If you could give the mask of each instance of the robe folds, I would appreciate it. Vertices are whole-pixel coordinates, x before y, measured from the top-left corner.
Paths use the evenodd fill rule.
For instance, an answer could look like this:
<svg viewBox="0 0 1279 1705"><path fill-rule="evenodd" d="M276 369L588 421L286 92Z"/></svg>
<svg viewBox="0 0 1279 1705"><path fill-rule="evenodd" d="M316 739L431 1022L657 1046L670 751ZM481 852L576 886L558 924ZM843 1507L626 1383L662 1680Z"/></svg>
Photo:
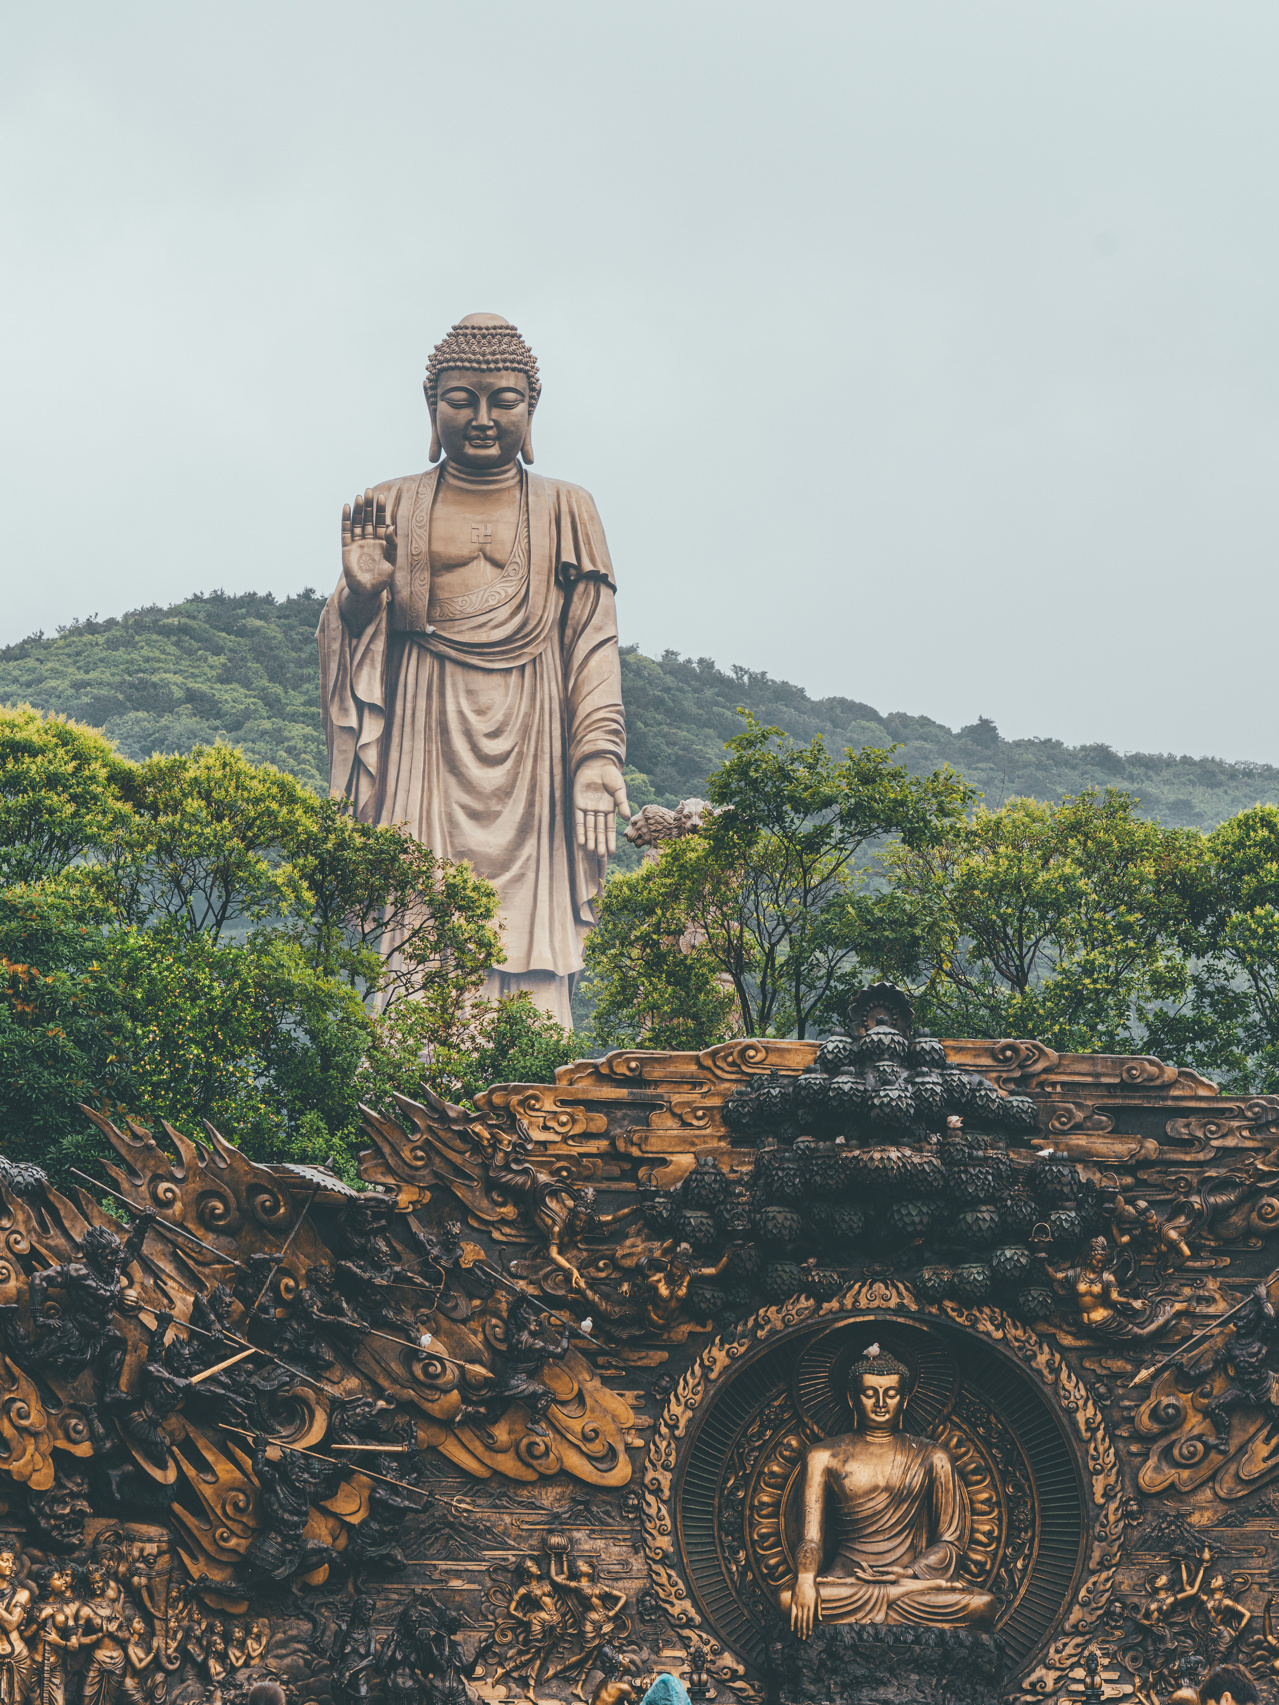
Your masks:
<svg viewBox="0 0 1279 1705"><path fill-rule="evenodd" d="M339 607L340 583L322 613L318 634L331 793L350 798L357 817L372 824L401 824L440 856L468 863L498 889L506 962L485 992L528 986L537 1002L570 1024L570 980L583 968L582 943L595 918L590 904L603 879L605 862L575 845L572 780L586 758L603 756L623 764L625 743L612 568L596 505L584 489L523 471L518 539L510 563L491 583L465 595L444 598L431 594L430 519L440 468L377 486L397 531L395 576L371 623L358 635L346 629Z"/></svg>
<svg viewBox="0 0 1279 1705"><path fill-rule="evenodd" d="M997 1609L994 1599L957 1575L969 1537L970 1515L967 1495L949 1450L933 1441L899 1433L894 1439L891 1464L876 1485L854 1488L835 1468L825 1470L826 1494L836 1504L838 1549L828 1568L815 1579L823 1622L894 1623L937 1626L990 1623ZM905 1580L896 1577L900 1570L910 1571Z"/></svg>

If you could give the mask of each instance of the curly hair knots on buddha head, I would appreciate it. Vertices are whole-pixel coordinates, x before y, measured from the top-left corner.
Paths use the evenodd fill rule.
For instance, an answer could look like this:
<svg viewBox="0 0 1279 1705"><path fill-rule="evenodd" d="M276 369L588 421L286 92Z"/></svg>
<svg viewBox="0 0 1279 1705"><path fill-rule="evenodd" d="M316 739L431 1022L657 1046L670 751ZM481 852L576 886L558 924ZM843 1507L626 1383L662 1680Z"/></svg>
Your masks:
<svg viewBox="0 0 1279 1705"><path fill-rule="evenodd" d="M883 1351L877 1342L867 1347L862 1357L850 1363L848 1371L850 1387L854 1387L859 1377L868 1374L896 1376L909 1386L913 1382L910 1370L888 1352Z"/></svg>
<svg viewBox="0 0 1279 1705"><path fill-rule="evenodd" d="M476 372L522 372L528 378L530 413L536 406L541 389L537 360L515 325L498 315L487 313L465 315L434 348L428 364L425 385L428 402L433 409L437 403L439 375L445 370L454 369Z"/></svg>

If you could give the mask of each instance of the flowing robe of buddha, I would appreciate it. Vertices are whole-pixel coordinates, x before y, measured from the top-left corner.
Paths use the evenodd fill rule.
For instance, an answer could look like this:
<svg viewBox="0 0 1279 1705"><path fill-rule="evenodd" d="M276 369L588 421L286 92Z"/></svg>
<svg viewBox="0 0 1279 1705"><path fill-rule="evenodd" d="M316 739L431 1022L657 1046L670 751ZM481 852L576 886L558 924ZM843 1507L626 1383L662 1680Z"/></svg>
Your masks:
<svg viewBox="0 0 1279 1705"><path fill-rule="evenodd" d="M970 1514L967 1496L950 1452L940 1443L903 1434L894 1434L889 1451L868 1451L857 1433L811 1448L805 1464L804 1502L806 1509L834 1503L838 1549L827 1570L816 1578L821 1620L830 1623L896 1623L935 1626L991 1623L997 1608L995 1598L956 1576L968 1540ZM902 1580L896 1570L909 1571Z"/></svg>
<svg viewBox="0 0 1279 1705"><path fill-rule="evenodd" d="M489 977L488 995L527 987L540 1005L571 1025L570 980L583 968L582 943L595 918L590 902L602 883L604 861L576 846L571 784L581 762L596 755L624 762L625 741L612 566L592 497L579 487L521 471L520 521L511 560L489 583L460 597L432 597L431 512L441 468L377 486L397 531L397 561L392 583L371 623L358 635L347 630L339 610L341 584L325 606L318 633L331 792L349 797L360 820L376 824L399 823L443 858L467 862L499 890L506 963Z"/></svg>

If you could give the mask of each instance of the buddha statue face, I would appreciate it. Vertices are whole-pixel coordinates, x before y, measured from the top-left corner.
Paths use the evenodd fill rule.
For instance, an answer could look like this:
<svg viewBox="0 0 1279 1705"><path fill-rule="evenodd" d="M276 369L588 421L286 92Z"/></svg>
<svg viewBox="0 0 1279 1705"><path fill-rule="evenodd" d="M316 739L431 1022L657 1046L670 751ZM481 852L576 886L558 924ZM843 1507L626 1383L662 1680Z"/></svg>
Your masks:
<svg viewBox="0 0 1279 1705"><path fill-rule="evenodd" d="M457 468L474 473L492 473L514 464L527 437L530 417L530 388L526 375L513 371L488 372L446 368L439 376L437 402L431 413L442 451Z"/></svg>
<svg viewBox="0 0 1279 1705"><path fill-rule="evenodd" d="M906 1384L901 1375L895 1372L873 1373L863 1372L857 1376L853 1390L853 1397L859 1431L878 1433L895 1431L900 1427L907 1395Z"/></svg>

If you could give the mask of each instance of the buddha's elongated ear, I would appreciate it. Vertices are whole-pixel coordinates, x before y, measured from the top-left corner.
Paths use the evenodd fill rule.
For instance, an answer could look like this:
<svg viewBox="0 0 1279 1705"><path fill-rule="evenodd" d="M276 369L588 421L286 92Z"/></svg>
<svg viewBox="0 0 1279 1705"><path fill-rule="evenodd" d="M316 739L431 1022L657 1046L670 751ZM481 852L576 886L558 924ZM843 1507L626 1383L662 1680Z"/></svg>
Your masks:
<svg viewBox="0 0 1279 1705"><path fill-rule="evenodd" d="M534 463L534 455L531 436L532 418L530 414L520 454L523 461L527 466Z"/></svg>
<svg viewBox="0 0 1279 1705"><path fill-rule="evenodd" d="M442 453L442 448L438 432L436 406L430 402L429 379L423 382L424 395L426 396L432 424L432 438L428 458L431 464L435 464L440 460Z"/></svg>

